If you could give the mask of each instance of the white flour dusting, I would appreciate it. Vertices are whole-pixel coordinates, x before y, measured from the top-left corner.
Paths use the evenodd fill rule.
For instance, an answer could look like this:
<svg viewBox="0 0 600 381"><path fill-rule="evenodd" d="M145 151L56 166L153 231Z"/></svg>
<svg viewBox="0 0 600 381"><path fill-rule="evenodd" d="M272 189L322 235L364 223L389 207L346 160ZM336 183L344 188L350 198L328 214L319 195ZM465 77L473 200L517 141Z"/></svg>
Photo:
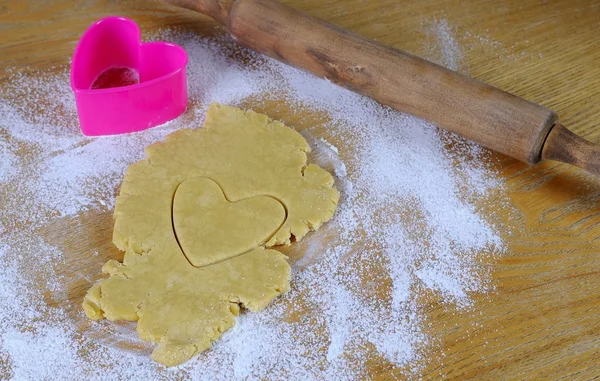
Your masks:
<svg viewBox="0 0 600 381"><path fill-rule="evenodd" d="M424 334L425 321L417 299L425 292L437 293L447 309L468 308L473 292L484 292L490 287L488 273L480 258L503 251L502 240L479 205L500 202L489 196L502 188L502 182L488 167L486 153L475 145L441 132L424 121L387 109L370 100L263 57L238 48L227 38L209 40L171 30L155 36L182 44L190 56L188 71L190 106L185 116L163 126L132 135L88 139L79 134L67 72L14 75L0 90L0 194L11 194L0 209L0 379L44 379L71 380L86 379L276 379L307 380L368 378L369 362L387 363L398 376L418 377L425 363L424 356L432 351L436 339ZM87 210L112 210L116 190L128 165L143 158L143 148L177 129L201 126L204 111L211 102L256 107L273 100L291 109L291 120L307 112L325 115L324 123L302 130L315 150L312 159L335 173L343 197L335 219L291 248L304 254L294 267L291 291L261 313L242 314L235 327L205 353L179 368L166 369L155 364L145 355L85 337L85 333L126 338L139 345L129 328L122 329L109 322L93 323L83 335L75 327L86 319L81 312L75 320L62 308L49 306L42 295L45 291L68 297L56 272L65 260L65 254L45 242L37 230L59 217L76 219ZM457 69L462 55L447 23L442 21L438 30L442 63Z"/></svg>
<svg viewBox="0 0 600 381"><path fill-rule="evenodd" d="M436 43L431 46L428 58L441 65L453 70L461 71L462 58L462 49L455 37L455 31L453 27L451 27L446 19L436 19L428 26L427 31L434 39Z"/></svg>
<svg viewBox="0 0 600 381"><path fill-rule="evenodd" d="M15 175L16 168L19 164L18 156L14 153L10 144L4 141L0 141L0 182L7 182L11 177Z"/></svg>

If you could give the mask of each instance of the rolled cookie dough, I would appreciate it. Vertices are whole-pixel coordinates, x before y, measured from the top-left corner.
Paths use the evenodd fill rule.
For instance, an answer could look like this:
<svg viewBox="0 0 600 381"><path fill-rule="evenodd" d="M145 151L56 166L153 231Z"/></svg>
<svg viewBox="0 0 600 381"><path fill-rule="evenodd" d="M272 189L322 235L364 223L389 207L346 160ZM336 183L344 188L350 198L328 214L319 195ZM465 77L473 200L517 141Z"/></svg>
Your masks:
<svg viewBox="0 0 600 381"><path fill-rule="evenodd" d="M309 146L301 135L279 122L273 121L264 115L231 107L213 104L209 108L203 128L181 130L167 136L164 143L155 143L146 149L147 159L132 165L128 168L116 201L113 243L125 253L123 263L111 259L104 266L102 271L110 276L92 286L84 299L83 308L88 318L137 321L137 332L142 339L157 343L151 358L168 366L177 365L206 349L224 332L233 326L241 306L255 312L263 309L275 298L289 289L290 268L282 253L264 248L289 243L292 235L299 241L309 230L314 230L333 216L339 197L330 174L318 166L306 163ZM174 197L179 186L198 185L211 187L205 181L212 181L220 187L225 198L222 202L236 203L266 196L279 202L286 212L285 219L279 228L268 237L264 236L279 217L273 202L262 229L251 240L243 227L249 224L233 224L229 233L222 224L220 240L214 241L219 248L229 248L219 251L202 244L183 246L200 263L213 263L203 267L194 267L181 250L174 232ZM191 215L196 207L214 207L193 197L188 195ZM232 247L239 251L250 248L249 252L232 254ZM189 240L193 230L188 229L183 235ZM264 246L250 247L265 240ZM195 229L204 229L195 220ZM177 213L186 213L184 208Z"/></svg>

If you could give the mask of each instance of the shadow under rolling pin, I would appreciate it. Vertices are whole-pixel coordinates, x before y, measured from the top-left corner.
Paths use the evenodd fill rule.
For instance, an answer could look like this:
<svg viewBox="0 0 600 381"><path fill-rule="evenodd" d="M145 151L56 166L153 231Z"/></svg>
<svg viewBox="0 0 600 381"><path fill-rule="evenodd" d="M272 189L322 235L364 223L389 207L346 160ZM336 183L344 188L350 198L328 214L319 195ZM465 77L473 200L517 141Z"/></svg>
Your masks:
<svg viewBox="0 0 600 381"><path fill-rule="evenodd" d="M420 58L361 37L272 0L165 0L170 3L208 15L224 25L237 42L266 55L324 78L400 111L412 114L503 154L532 165L544 159L559 161L577 166L600 176L600 147L578 136L557 122L558 118L554 111Z"/></svg>

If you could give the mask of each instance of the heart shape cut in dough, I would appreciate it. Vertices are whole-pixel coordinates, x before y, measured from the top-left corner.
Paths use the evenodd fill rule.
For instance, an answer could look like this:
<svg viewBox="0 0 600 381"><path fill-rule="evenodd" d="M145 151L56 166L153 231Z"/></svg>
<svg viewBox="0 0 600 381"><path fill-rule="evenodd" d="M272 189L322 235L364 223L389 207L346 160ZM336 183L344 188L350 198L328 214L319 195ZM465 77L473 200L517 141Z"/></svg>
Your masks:
<svg viewBox="0 0 600 381"><path fill-rule="evenodd" d="M194 267L203 267L232 258L249 251L267 242L279 229L286 220L286 210L280 202L270 196L256 196L233 202L227 200L220 186L214 180L199 177L185 180L179 185L174 194L172 212L172 219L174 232L183 253Z"/></svg>

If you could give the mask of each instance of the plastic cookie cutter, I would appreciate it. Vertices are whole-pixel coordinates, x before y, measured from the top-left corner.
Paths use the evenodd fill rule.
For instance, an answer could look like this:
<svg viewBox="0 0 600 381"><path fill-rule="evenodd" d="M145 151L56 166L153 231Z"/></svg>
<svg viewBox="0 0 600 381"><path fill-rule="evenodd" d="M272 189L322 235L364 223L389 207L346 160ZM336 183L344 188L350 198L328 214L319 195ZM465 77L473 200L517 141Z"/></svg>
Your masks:
<svg viewBox="0 0 600 381"><path fill-rule="evenodd" d="M176 118L185 111L187 104L186 66L188 59L187 54L183 48L175 44L164 42L140 42L140 29L134 21L123 17L107 17L92 24L83 35L74 52L71 69L71 86L74 93L82 132L87 136L108 135L135 132L159 125Z"/></svg>

